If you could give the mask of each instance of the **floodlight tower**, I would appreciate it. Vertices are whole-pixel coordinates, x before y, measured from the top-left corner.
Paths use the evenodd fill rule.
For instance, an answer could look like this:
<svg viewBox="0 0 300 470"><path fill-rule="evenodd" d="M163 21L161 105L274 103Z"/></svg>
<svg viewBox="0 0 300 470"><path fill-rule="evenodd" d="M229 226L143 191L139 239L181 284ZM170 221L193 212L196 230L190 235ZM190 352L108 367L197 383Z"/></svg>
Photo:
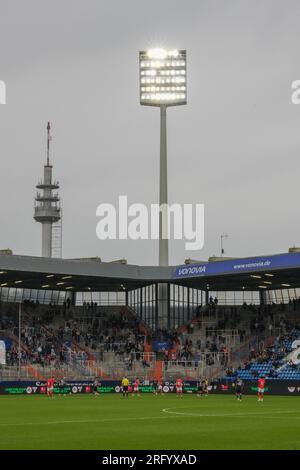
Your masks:
<svg viewBox="0 0 300 470"><path fill-rule="evenodd" d="M50 165L50 143L51 139L50 130L50 122L47 123L47 161L44 167L44 178L42 182L39 182L36 188L42 190L42 193L38 192L35 199L34 219L42 224L42 257L52 257L52 227L53 223L58 222L61 218L60 199L58 193L53 193L54 190L59 189L59 184L56 180L52 182L52 165Z"/></svg>
<svg viewBox="0 0 300 470"><path fill-rule="evenodd" d="M140 51L139 56L140 92L140 104L148 106L156 106L160 107L160 179L159 202L161 208L159 219L159 266L168 266L169 261L168 250L168 236L169 232L168 221L168 211L163 209L168 203L167 166L167 132L166 115L167 107L172 106L183 105L187 103L186 84L186 50L167 50L158 48L145 51Z"/></svg>

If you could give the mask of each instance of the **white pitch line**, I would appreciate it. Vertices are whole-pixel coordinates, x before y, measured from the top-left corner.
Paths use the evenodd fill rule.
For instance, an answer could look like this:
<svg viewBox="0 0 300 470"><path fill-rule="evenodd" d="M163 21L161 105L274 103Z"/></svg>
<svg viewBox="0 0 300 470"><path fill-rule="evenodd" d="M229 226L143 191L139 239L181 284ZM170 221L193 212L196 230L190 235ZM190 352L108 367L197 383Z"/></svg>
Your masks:
<svg viewBox="0 0 300 470"><path fill-rule="evenodd" d="M275 414L283 414L296 413L293 411L273 411L270 415L270 412L262 412L240 413L236 413L232 414L226 413L197 413L183 412L169 411L175 408L167 408L166 408L161 411L167 414L173 415L177 415L191 417L228 417L232 418L237 417L241 417L257 415L257 416L264 415L268 415L271 417ZM178 409L176 407L175 410Z"/></svg>
<svg viewBox="0 0 300 470"><path fill-rule="evenodd" d="M110 422L117 421L128 421L149 420L162 419L179 418L179 416L149 416L147 417L143 417L121 418L107 418L96 420L69 420L59 421L39 422L35 422L13 423L0 423L0 426L17 426L38 425L45 425L66 424L70 424L93 423Z"/></svg>
<svg viewBox="0 0 300 470"><path fill-rule="evenodd" d="M70 424L95 423L109 422L120 421L131 421L165 419L169 419L189 417L193 418L204 417L238 417L258 415L267 415L271 418L274 413L279 414L285 414L294 413L294 411L282 411L272 412L272 415L268 412L241 413L237 414L219 414L215 413L211 414L204 414L186 413L170 411L173 408L165 408L160 411L169 415L167 416L154 416L142 417L120 418L109 418L85 420L67 420L59 421L37 422L9 423L0 423L0 426L5 427L31 426L40 425L47 425Z"/></svg>
<svg viewBox="0 0 300 470"><path fill-rule="evenodd" d="M56 424L71 424L94 423L99 423L119 421L142 421L159 419L182 418L186 417L195 418L219 418L228 417L230 418L248 416L258 416L263 415L272 418L272 415L277 414L283 414L296 413L293 411L283 411L285 410L273 411L271 415L270 412L266 412L238 413L232 414L226 413L192 413L188 412L170 411L173 409L177 410L181 408L177 407L175 408L163 408L161 412L166 414L169 416L138 416L130 418L110 418L94 419L74 420L54 421L34 422L12 423L0 423L0 426L46 426ZM300 419L300 417L293 417L296 419ZM180 407L182 408L187 408L189 407Z"/></svg>

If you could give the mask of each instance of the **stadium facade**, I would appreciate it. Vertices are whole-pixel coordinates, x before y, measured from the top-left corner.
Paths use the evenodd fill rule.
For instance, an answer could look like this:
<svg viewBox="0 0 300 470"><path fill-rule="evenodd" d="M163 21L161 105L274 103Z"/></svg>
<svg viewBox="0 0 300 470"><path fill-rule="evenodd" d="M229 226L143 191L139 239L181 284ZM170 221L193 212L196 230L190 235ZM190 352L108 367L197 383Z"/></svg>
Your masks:
<svg viewBox="0 0 300 470"><path fill-rule="evenodd" d="M287 302L291 299L300 297L300 252L294 252L268 256L229 259L212 262L161 267L131 265L113 262L109 263L86 260L73 260L0 254L0 298L2 302L21 302L25 300L37 301L41 304L61 304L68 299L74 305L81 305L85 302L96 302L98 306L110 305L129 306L134 313L154 330L163 328L175 329L186 323L195 316L197 308L207 305L211 298L217 297L219 304L231 305L276 303ZM160 292L165 292L164 298L160 299Z"/></svg>

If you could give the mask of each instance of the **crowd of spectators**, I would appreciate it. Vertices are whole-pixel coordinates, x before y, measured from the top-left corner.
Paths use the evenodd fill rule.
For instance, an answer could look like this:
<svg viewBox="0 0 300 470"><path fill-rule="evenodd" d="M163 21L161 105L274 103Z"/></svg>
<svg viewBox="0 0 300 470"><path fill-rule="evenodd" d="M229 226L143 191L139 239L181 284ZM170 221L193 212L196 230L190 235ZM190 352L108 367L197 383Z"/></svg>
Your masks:
<svg viewBox="0 0 300 470"><path fill-rule="evenodd" d="M145 367L149 366L143 356L145 335L139 331L139 321L135 318L124 313L99 317L95 316L89 316L79 319L66 319L63 313L70 309L70 305L57 306L51 305L41 314L34 305L34 312L29 316L23 315L21 329L21 349L19 353L18 342L18 314L0 315L0 339L3 334L8 346L6 357L8 365L16 365L19 361L20 354L22 364L31 363L43 366L54 365L61 363L80 362L86 361L90 356L89 352L94 353L94 357L100 360L104 360L104 353L113 352L116 359L124 362L126 366L130 369L134 360L142 360ZM96 305L91 304L85 308L96 309Z"/></svg>
<svg viewBox="0 0 300 470"><path fill-rule="evenodd" d="M89 359L89 351L100 360L104 360L105 353L113 353L114 358L125 363L129 370L135 361L142 361L146 368L149 364L144 359L145 332L141 332L139 320L125 310L117 314L104 315L96 302L85 302L82 307L83 313L80 319L69 299L61 305L51 304L40 308L39 303L25 300L22 320L21 339L22 343L21 356L21 363L31 362L43 365ZM171 331L164 329L157 330L153 336L149 336L148 340L165 341L168 345L164 354L164 361L198 362L205 357L208 364L213 364L217 353L226 367L227 363L228 342L222 331L235 331L241 344L249 333L254 336L274 336L279 329L282 333L271 346L262 350L256 347L250 349L249 356L242 366L246 368L254 362L272 361L275 375L285 351L284 346L291 327L285 315L287 311L296 311L300 306L300 299L290 300L289 304L245 305L226 308L218 304L218 299L210 297L208 306L196 308L195 317L183 328L178 328ZM0 331L6 331L18 336L18 313L3 315L0 304ZM7 352L7 363L13 365L19 361L19 354L16 338ZM241 327L243 318L249 319L249 328ZM200 330L204 333L200 339L193 334ZM206 322L212 317L216 320L213 325Z"/></svg>

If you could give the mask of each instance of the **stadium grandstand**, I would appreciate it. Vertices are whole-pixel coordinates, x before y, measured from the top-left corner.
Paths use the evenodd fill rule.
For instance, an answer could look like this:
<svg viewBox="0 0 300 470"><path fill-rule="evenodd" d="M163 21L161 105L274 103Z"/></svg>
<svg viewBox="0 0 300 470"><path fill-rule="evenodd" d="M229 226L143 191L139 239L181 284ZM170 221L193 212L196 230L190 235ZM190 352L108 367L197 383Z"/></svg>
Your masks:
<svg viewBox="0 0 300 470"><path fill-rule="evenodd" d="M239 259L228 259L169 267L150 267L129 265L123 262L102 263L99 259L75 260L19 256L8 253L0 255L0 338L6 347L6 360L0 367L0 380L43 380L52 375L70 380L92 380L95 376L105 380L119 380L125 375L131 378L138 376L145 381L159 380L170 381L181 375L187 381L198 381L205 376L211 383L235 381L237 377L250 382L262 375L273 381L300 381L300 365L298 357L300 349L300 253L295 249L288 253L270 256Z"/></svg>

